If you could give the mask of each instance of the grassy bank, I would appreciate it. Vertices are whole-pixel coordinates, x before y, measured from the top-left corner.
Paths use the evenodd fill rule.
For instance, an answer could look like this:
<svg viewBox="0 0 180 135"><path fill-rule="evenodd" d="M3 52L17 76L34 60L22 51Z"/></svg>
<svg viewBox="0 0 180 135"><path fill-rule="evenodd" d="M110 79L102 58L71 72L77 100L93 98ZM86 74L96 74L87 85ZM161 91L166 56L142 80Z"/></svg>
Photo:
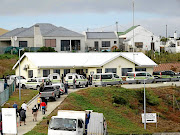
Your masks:
<svg viewBox="0 0 180 135"><path fill-rule="evenodd" d="M146 93L147 101L147 112L158 112L160 116L158 122L158 126L157 130L155 124L148 124L146 132L143 128L143 124L141 122L141 113L143 113L143 89L137 90L128 90L123 88L115 87L108 87L104 88L98 87L100 88L89 88L82 90L75 93L71 93L60 106L55 109L52 114L51 114L36 126L33 130L25 135L36 134L38 135L43 134L47 134L47 126L46 121L52 117L50 116L56 115L58 109L67 110L84 110L91 109L97 112L102 112L106 119L108 126L108 131L110 135L119 134L131 134L129 133L138 134L158 132L176 132L180 131L180 121L179 117L180 115L180 111L173 112L172 103L172 97L173 92L178 101L180 96L180 92L179 88L172 87L164 88L152 89L148 89Z"/></svg>
<svg viewBox="0 0 180 135"><path fill-rule="evenodd" d="M4 105L4 106L1 107L4 108L8 108L8 107L12 108L12 104L13 106L14 102L17 102L18 108L21 106L24 101L27 103L29 101L35 96L38 94L38 91L35 90L21 89L21 100L19 100L19 89L16 89L14 93L13 94L9 99Z"/></svg>
<svg viewBox="0 0 180 135"><path fill-rule="evenodd" d="M11 75L16 73L14 72L16 71L12 70L12 68L17 61L18 60L18 56L17 55L3 54L1 55L0 56L0 79L3 75L7 76L5 75Z"/></svg>

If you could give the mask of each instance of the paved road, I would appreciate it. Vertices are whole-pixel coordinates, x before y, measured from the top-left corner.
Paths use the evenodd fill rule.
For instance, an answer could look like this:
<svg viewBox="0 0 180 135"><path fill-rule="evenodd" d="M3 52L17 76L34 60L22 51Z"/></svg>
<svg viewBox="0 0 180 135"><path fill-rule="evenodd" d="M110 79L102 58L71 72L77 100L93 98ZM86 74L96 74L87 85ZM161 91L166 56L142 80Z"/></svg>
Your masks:
<svg viewBox="0 0 180 135"><path fill-rule="evenodd" d="M145 84L145 87L149 87L153 88L157 87L172 86L176 86L174 85L179 86L180 86L180 82L165 82L161 83L157 83L149 84ZM140 88L144 88L144 84L124 84L122 85L121 86L121 87L129 89Z"/></svg>
<svg viewBox="0 0 180 135"><path fill-rule="evenodd" d="M62 103L62 101L68 96L66 95L61 95L61 96L59 99L58 97L56 101L49 101L47 106L47 110L45 116L44 114L43 116L41 111L38 111L38 113L37 122L33 122L32 108L33 108L36 103L37 105L37 98L35 98L29 105L28 103L28 108L29 108L26 113L27 117L26 120L26 124L25 126L23 122L20 127L19 124L19 116L18 119L18 135L22 135L28 132L29 131L31 131L36 125L36 124L42 120L42 118L50 114L58 105ZM74 92L80 90L78 89L69 89L68 91L69 93Z"/></svg>

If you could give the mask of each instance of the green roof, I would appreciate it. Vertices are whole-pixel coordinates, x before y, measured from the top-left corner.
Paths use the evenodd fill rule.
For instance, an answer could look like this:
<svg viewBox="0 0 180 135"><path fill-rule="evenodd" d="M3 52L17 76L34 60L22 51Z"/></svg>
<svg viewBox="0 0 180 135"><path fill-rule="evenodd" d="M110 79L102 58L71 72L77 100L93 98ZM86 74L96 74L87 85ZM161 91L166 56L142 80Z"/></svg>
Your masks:
<svg viewBox="0 0 180 135"><path fill-rule="evenodd" d="M118 36L124 35L131 31L137 27L141 25L136 25L138 26L133 26L126 30L127 31L121 32L117 32Z"/></svg>

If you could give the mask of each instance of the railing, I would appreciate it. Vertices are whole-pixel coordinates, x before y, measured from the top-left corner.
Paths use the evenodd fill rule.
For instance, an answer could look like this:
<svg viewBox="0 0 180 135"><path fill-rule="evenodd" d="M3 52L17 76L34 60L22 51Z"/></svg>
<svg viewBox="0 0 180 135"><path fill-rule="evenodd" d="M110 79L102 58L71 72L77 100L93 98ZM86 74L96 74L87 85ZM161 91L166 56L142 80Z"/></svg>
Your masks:
<svg viewBox="0 0 180 135"><path fill-rule="evenodd" d="M0 54L9 53L13 54L17 54L19 49L23 48L21 47L14 47L11 46L7 47L0 47ZM38 49L39 51L40 47L23 47L24 49L29 51L30 52L37 52Z"/></svg>
<svg viewBox="0 0 180 135"><path fill-rule="evenodd" d="M10 87L7 87L4 91L0 92L0 106L4 104L5 102L9 100L10 96L12 95L15 90L15 81L14 81L8 86Z"/></svg>

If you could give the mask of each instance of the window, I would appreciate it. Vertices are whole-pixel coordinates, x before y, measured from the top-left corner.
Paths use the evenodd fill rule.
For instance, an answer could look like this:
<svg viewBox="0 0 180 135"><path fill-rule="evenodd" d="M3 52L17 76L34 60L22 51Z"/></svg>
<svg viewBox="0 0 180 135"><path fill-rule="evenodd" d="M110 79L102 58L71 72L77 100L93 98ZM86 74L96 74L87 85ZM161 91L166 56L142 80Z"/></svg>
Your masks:
<svg viewBox="0 0 180 135"><path fill-rule="evenodd" d="M53 76L53 79L57 79L57 76Z"/></svg>
<svg viewBox="0 0 180 135"><path fill-rule="evenodd" d="M81 49L80 46L80 40L71 40L71 42L72 50L76 50L76 51Z"/></svg>
<svg viewBox="0 0 180 135"><path fill-rule="evenodd" d="M114 41L114 44L117 44L117 41Z"/></svg>
<svg viewBox="0 0 180 135"><path fill-rule="evenodd" d="M115 74L114 75L113 74L114 78L119 78L119 76Z"/></svg>
<svg viewBox="0 0 180 135"><path fill-rule="evenodd" d="M132 72L133 69L131 68L122 68L122 76L126 76L127 74L127 72Z"/></svg>
<svg viewBox="0 0 180 135"><path fill-rule="evenodd" d="M146 71L146 68L135 68L135 71Z"/></svg>
<svg viewBox="0 0 180 135"><path fill-rule="evenodd" d="M45 46L48 47L56 47L56 39L45 39Z"/></svg>
<svg viewBox="0 0 180 135"><path fill-rule="evenodd" d="M93 79L100 79L100 75L93 75Z"/></svg>
<svg viewBox="0 0 180 135"><path fill-rule="evenodd" d="M116 70L118 69L114 68L105 68L105 73L116 73L117 71Z"/></svg>
<svg viewBox="0 0 180 135"><path fill-rule="evenodd" d="M28 41L19 41L19 47L28 47L27 42Z"/></svg>
<svg viewBox="0 0 180 135"><path fill-rule="evenodd" d="M177 42L177 46L180 46L180 42Z"/></svg>
<svg viewBox="0 0 180 135"><path fill-rule="evenodd" d="M33 70L28 70L28 78L33 78Z"/></svg>
<svg viewBox="0 0 180 135"><path fill-rule="evenodd" d="M58 73L60 76L60 69L55 69L54 68L53 73Z"/></svg>
<svg viewBox="0 0 180 135"><path fill-rule="evenodd" d="M102 47L110 47L110 41L102 41Z"/></svg>
<svg viewBox="0 0 180 135"><path fill-rule="evenodd" d="M88 73L88 69L86 69L86 73Z"/></svg>
<svg viewBox="0 0 180 135"><path fill-rule="evenodd" d="M61 51L70 51L70 40L61 40Z"/></svg>
<svg viewBox="0 0 180 135"><path fill-rule="evenodd" d="M68 76L68 79L72 79L72 76Z"/></svg>
<svg viewBox="0 0 180 135"><path fill-rule="evenodd" d="M102 75L101 79L102 78L103 79L112 79L112 74L108 74L106 75Z"/></svg>
<svg viewBox="0 0 180 135"><path fill-rule="evenodd" d="M137 73L136 76L146 76L146 73Z"/></svg>
<svg viewBox="0 0 180 135"><path fill-rule="evenodd" d="M49 69L47 70L43 70L43 77L48 77L49 73L50 75L50 70Z"/></svg>
<svg viewBox="0 0 180 135"><path fill-rule="evenodd" d="M68 73L70 73L70 69L64 69L64 76Z"/></svg>
<svg viewBox="0 0 180 135"><path fill-rule="evenodd" d="M98 43L99 45L98 41L94 41L94 45L95 51L99 51L99 46Z"/></svg>
<svg viewBox="0 0 180 135"><path fill-rule="evenodd" d="M135 42L135 46L138 48L143 48L143 42Z"/></svg>
<svg viewBox="0 0 180 135"><path fill-rule="evenodd" d="M97 69L97 73L102 73L102 69Z"/></svg>

